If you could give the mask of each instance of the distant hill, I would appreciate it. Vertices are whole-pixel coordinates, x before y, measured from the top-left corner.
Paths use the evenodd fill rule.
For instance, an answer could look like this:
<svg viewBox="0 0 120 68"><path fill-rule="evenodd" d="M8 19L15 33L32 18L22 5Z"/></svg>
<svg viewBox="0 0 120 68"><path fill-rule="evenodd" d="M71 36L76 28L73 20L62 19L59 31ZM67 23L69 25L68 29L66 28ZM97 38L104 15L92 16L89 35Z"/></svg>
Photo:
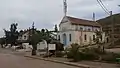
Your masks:
<svg viewBox="0 0 120 68"><path fill-rule="evenodd" d="M101 24L103 26L111 25L111 16L108 16L108 17L97 20L97 22ZM111 15L113 16L113 22L116 24L120 24L120 13L118 14Z"/></svg>

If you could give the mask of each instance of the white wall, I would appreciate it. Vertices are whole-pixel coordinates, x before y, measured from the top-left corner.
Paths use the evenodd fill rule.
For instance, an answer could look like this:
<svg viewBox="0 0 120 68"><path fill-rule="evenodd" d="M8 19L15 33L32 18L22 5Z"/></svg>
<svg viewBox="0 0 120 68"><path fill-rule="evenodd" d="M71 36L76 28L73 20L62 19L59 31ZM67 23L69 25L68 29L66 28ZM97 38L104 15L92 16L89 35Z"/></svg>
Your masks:
<svg viewBox="0 0 120 68"><path fill-rule="evenodd" d="M91 32L92 31L100 30L102 28L98 27L93 26L95 27L91 26L87 26L81 25L71 25L72 30L81 30L82 27L83 31L90 31L88 30L89 28Z"/></svg>
<svg viewBox="0 0 120 68"><path fill-rule="evenodd" d="M95 33L93 32L89 32L81 31L83 32L80 31L76 32L80 34L79 35L77 38L79 40L79 44L83 45L87 45L91 43L89 42L94 43L93 40L93 35L95 35ZM80 36L82 39L80 41ZM86 41L85 38L85 34L86 36Z"/></svg>
<svg viewBox="0 0 120 68"><path fill-rule="evenodd" d="M94 32L82 31L83 32L79 31L65 31L67 32L62 32L58 33L58 37L60 34L60 42L63 43L63 34L66 34L67 38L67 46L73 43L77 43L82 46L87 45L91 43L91 44L95 44L94 40L93 39L93 35L94 35L96 39L96 33ZM100 42L104 42L105 40L105 33L102 33L102 41ZM69 34L71 34L71 41L69 41ZM86 41L85 38L85 34L86 36Z"/></svg>
<svg viewBox="0 0 120 68"><path fill-rule="evenodd" d="M77 43L83 45L87 45L91 43L93 44L94 43L93 39L93 35L95 35L95 31L97 30L101 30L101 27L86 26L82 25L75 25L71 24L71 23L67 18L63 18L62 22L59 27L60 30L58 31L60 31L57 36L57 39L60 35L60 42L63 43L63 34L66 34L67 38L67 45L69 45L73 43ZM71 34L71 41L69 41L69 34ZM103 40L101 41L105 41L104 40L105 35L103 34L102 38L103 36ZM87 37L86 40L84 39L85 33ZM83 30L80 29L82 26ZM91 31L88 30L89 28L90 30ZM82 39L83 40L80 39L81 37Z"/></svg>
<svg viewBox="0 0 120 68"><path fill-rule="evenodd" d="M58 31L64 31L72 29L71 28L71 26L70 22L65 22L67 23L63 23L61 24L59 29L61 29Z"/></svg>
<svg viewBox="0 0 120 68"><path fill-rule="evenodd" d="M28 40L29 36L28 32L24 34L23 35L18 37L18 40ZM26 35L26 39L25 37Z"/></svg>
<svg viewBox="0 0 120 68"><path fill-rule="evenodd" d="M76 36L75 35L75 31L66 31L64 32L59 32L57 36L57 37L60 36L60 42L63 43L63 34L66 34L67 42L66 40L67 44L68 45L69 45L73 43L76 43L77 42L75 38ZM69 34L71 34L71 42L69 39Z"/></svg>

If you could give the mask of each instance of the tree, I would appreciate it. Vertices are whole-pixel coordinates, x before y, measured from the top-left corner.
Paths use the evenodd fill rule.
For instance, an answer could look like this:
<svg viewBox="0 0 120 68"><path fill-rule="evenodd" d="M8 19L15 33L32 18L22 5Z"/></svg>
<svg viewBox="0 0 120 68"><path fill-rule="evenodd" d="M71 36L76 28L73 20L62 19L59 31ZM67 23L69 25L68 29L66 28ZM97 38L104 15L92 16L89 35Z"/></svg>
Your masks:
<svg viewBox="0 0 120 68"><path fill-rule="evenodd" d="M58 29L56 24L54 30L55 28L55 32L58 32Z"/></svg>
<svg viewBox="0 0 120 68"><path fill-rule="evenodd" d="M81 59L80 54L80 49L79 51L80 46L77 44L71 44L71 49L70 47L67 51L67 58L70 58L74 60L74 61L78 61L81 60L80 57Z"/></svg>
<svg viewBox="0 0 120 68"><path fill-rule="evenodd" d="M21 33L25 31L21 30L18 32Z"/></svg>
<svg viewBox="0 0 120 68"><path fill-rule="evenodd" d="M102 39L102 32L100 31L96 31L96 38L95 41L97 46L98 44L98 48L104 53L104 46L102 42L101 43Z"/></svg>
<svg viewBox="0 0 120 68"><path fill-rule="evenodd" d="M32 55L36 55L37 45L41 40L40 36L41 35L37 33L33 33L31 39L31 43L33 48L32 53Z"/></svg>
<svg viewBox="0 0 120 68"><path fill-rule="evenodd" d="M5 38L3 37L1 38L0 39L0 43L2 48L3 48L3 44L5 44Z"/></svg>
<svg viewBox="0 0 120 68"><path fill-rule="evenodd" d="M5 35L7 37L5 37L7 45L9 42L11 45L15 45L16 41L18 37L19 32L18 34L17 28L18 24L16 23L12 23L10 29L10 31L4 29Z"/></svg>
<svg viewBox="0 0 120 68"><path fill-rule="evenodd" d="M48 42L46 43L50 43L52 40L56 39L50 35L52 35L52 32L47 29L41 29L41 31L37 31L36 29L32 28L32 36L30 38L30 42L32 45L33 46L32 55L36 55L37 43L41 42L42 40L46 40Z"/></svg>
<svg viewBox="0 0 120 68"><path fill-rule="evenodd" d="M42 29L40 33L41 33L41 39L48 41L46 42L49 43L53 40L55 40L55 38L51 35L53 35L52 32L47 29Z"/></svg>
<svg viewBox="0 0 120 68"><path fill-rule="evenodd" d="M11 43L11 35L10 31L8 31L4 29L5 37L6 44Z"/></svg>
<svg viewBox="0 0 120 68"><path fill-rule="evenodd" d="M102 38L102 33L103 32L99 31L94 32L96 33L96 39L94 41L97 43L95 44L100 44L102 39L101 36Z"/></svg>

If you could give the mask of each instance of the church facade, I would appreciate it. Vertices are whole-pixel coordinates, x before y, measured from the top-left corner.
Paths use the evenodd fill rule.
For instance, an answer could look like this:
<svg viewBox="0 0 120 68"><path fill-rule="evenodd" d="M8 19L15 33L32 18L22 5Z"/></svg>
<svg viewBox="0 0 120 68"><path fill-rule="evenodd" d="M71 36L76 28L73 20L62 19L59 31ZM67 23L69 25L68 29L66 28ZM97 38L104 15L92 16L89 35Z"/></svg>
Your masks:
<svg viewBox="0 0 120 68"><path fill-rule="evenodd" d="M67 16L63 17L63 18L59 25L59 32L57 36L57 39L66 46L68 46L73 43L76 43L82 46L92 44L96 43L94 41L96 37L96 33L94 32L99 31L103 32L102 31L102 28L100 24L94 21L87 20L83 19L76 18L74 17ZM102 33L102 35L101 40L102 38L101 42L104 42L105 40L105 33Z"/></svg>

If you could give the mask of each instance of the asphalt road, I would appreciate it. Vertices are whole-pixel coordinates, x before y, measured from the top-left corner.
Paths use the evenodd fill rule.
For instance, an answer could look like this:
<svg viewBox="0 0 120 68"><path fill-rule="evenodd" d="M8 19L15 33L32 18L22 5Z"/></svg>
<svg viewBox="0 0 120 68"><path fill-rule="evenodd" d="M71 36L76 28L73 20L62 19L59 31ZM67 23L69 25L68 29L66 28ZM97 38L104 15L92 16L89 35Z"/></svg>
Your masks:
<svg viewBox="0 0 120 68"><path fill-rule="evenodd" d="M71 66L63 64L56 63L47 61L41 60L36 59L28 58L22 56L11 54L12 53L8 50L7 52L6 50L2 51L0 49L0 68L79 68L77 67Z"/></svg>

